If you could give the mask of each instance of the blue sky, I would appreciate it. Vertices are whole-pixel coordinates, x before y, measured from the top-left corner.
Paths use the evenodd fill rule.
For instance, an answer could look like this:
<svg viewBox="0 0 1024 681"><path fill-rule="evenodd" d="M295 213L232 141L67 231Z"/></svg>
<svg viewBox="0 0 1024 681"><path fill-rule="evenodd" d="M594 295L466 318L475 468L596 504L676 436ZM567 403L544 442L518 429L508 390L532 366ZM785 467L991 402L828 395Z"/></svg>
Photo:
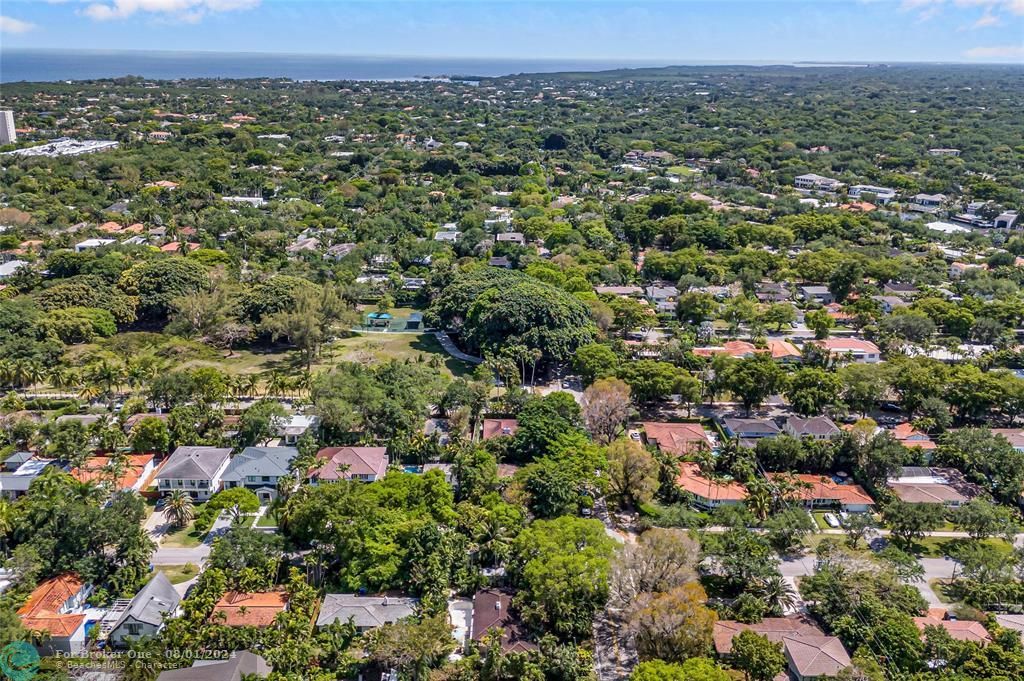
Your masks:
<svg viewBox="0 0 1024 681"><path fill-rule="evenodd" d="M653 0L632 2L619 0L455 0L365 0L361 2L322 0L4 0L0 8L0 43L5 47L194 50L405 56L634 59L665 62L838 60L1024 62L1024 0Z"/></svg>

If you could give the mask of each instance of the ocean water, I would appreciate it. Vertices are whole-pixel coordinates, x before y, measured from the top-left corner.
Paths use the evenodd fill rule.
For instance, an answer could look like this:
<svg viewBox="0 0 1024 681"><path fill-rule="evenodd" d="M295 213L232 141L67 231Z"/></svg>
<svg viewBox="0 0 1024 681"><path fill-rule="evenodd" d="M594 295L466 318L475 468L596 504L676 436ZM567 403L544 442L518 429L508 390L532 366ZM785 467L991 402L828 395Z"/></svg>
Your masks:
<svg viewBox="0 0 1024 681"><path fill-rule="evenodd" d="M280 77L298 80L406 80L426 77L457 76L498 76L511 74L568 71L595 71L622 68L666 66L666 63L624 60L549 59L545 60L383 57L249 53L135 51L107 51L0 49L0 82L80 80L119 77L131 75L154 79L199 78L241 78Z"/></svg>

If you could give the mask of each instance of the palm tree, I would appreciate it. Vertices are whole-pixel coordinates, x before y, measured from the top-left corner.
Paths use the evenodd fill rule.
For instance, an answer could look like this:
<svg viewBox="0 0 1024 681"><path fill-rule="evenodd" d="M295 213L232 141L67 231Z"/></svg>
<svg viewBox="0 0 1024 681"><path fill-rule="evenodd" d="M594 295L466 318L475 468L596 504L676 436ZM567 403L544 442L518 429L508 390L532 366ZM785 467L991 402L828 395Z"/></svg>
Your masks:
<svg viewBox="0 0 1024 681"><path fill-rule="evenodd" d="M168 498L165 509L165 516L171 523L175 527L179 528L184 527L194 519L194 510L192 497L187 493L182 490L173 490Z"/></svg>
<svg viewBox="0 0 1024 681"><path fill-rule="evenodd" d="M794 608L797 602L796 593L786 580L781 575L775 574L760 580L756 588L758 595L766 601L771 608L781 614Z"/></svg>

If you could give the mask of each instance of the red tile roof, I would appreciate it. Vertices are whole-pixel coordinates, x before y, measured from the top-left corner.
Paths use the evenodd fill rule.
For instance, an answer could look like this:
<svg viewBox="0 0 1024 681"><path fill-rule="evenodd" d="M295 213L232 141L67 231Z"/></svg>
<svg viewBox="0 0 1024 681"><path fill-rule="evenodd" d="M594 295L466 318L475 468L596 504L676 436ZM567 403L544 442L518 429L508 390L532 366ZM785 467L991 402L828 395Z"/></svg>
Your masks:
<svg viewBox="0 0 1024 681"><path fill-rule="evenodd" d="M795 616L787 617L764 618L760 622L752 624L745 624L737 621L725 620L715 622L713 630L713 641L717 653L726 655L731 652L733 638L743 631L749 630L765 637L774 642L781 642L784 636L792 635L821 636L825 634L813 621L805 617Z"/></svg>
<svg viewBox="0 0 1024 681"><path fill-rule="evenodd" d="M679 465L679 473L676 479L677 485L685 491L703 499L714 501L741 501L747 498L747 491L744 485L735 481L723 482L711 480L703 475L698 464L690 462L684 462Z"/></svg>
<svg viewBox="0 0 1024 681"><path fill-rule="evenodd" d="M154 458L153 454L136 454L127 456L127 465L124 472L117 482L117 489L121 490L128 489L135 489L147 466L151 464ZM73 468L69 473L80 482L96 482L104 479L107 472L107 467L113 458L109 456L93 456L86 460L82 468Z"/></svg>
<svg viewBox="0 0 1024 681"><path fill-rule="evenodd" d="M913 618L915 624L922 633L929 626L937 626L944 629L956 640L973 642L985 645L991 641L991 637L985 627L979 622L963 620L951 620L941 619L931 616Z"/></svg>
<svg viewBox="0 0 1024 681"><path fill-rule="evenodd" d="M288 595L282 591L245 593L229 591L217 603L211 617L211 622L218 623L234 627L248 626L259 627L267 627L273 624L276 615L286 609L288 601ZM223 618L219 613L224 613Z"/></svg>
<svg viewBox="0 0 1024 681"><path fill-rule="evenodd" d="M842 504L860 504L873 505L874 501L860 485L853 484L849 485L839 484L826 476L809 474L768 473L768 477L773 480L788 481L796 487L794 491L794 498L814 502L831 501L835 500Z"/></svg>
<svg viewBox="0 0 1024 681"><path fill-rule="evenodd" d="M61 614L60 611L68 601L81 591L84 584L76 574L69 573L50 579L42 583L32 592L26 602L17 612L25 628L34 631L48 631L52 637L69 637L81 626L85 619L85 614Z"/></svg>
<svg viewBox="0 0 1024 681"><path fill-rule="evenodd" d="M317 454L317 459L322 464L312 472L310 477L326 481L350 479L354 476L374 475L379 478L385 475L389 463L386 448L382 447L329 447L320 450Z"/></svg>
<svg viewBox="0 0 1024 681"><path fill-rule="evenodd" d="M518 428L518 423L517 419L483 419L482 439L487 440L501 436L514 436Z"/></svg>
<svg viewBox="0 0 1024 681"><path fill-rule="evenodd" d="M697 423L677 423L643 422L642 425L648 442L654 444L662 451L679 455L686 455L704 449L710 449L713 444L701 425Z"/></svg>

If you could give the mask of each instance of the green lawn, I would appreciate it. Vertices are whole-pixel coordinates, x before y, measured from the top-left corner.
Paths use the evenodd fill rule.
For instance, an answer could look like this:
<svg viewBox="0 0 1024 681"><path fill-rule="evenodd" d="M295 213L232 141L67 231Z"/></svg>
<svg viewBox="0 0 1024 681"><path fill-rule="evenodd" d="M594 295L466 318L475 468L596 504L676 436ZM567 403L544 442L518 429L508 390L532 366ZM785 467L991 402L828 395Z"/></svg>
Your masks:
<svg viewBox="0 0 1024 681"><path fill-rule="evenodd" d="M669 173L678 175L683 176L695 174L698 172L686 166L671 166L666 169L666 172Z"/></svg>
<svg viewBox="0 0 1024 681"><path fill-rule="evenodd" d="M197 546L202 543L205 533L199 533L195 530L194 523L191 523L185 527L165 535L161 542L161 546L168 548L189 548Z"/></svg>
<svg viewBox="0 0 1024 681"><path fill-rule="evenodd" d="M945 604L951 604L957 602L946 592L947 580L941 579L933 579L929 581L929 585L940 601Z"/></svg>
<svg viewBox="0 0 1024 681"><path fill-rule="evenodd" d="M915 552L925 557L943 557L953 552L959 543L976 541L969 539L929 536L915 542ZM1002 539L990 538L982 541L987 545L1004 551L1008 554L1013 551L1013 546Z"/></svg>
<svg viewBox="0 0 1024 681"><path fill-rule="evenodd" d="M268 528L277 527L277 522L272 511L269 510L259 517L255 525L257 527L263 527Z"/></svg>
<svg viewBox="0 0 1024 681"><path fill-rule="evenodd" d="M189 581L197 576L199 572L197 566L190 563L183 565L168 565L159 567L158 571L163 572L172 584L177 584Z"/></svg>

